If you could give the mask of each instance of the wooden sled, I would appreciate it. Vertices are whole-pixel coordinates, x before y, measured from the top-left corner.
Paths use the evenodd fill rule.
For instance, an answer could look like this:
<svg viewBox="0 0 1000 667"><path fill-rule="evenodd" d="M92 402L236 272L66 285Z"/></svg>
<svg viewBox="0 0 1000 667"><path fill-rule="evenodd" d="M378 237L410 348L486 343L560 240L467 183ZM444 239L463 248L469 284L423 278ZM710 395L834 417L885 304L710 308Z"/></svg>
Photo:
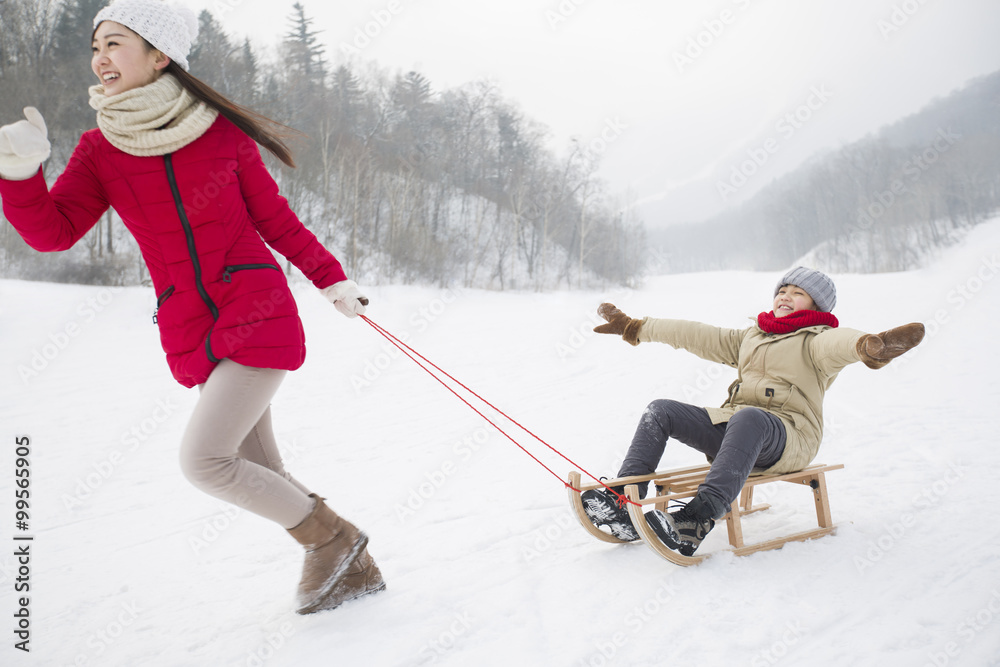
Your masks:
<svg viewBox="0 0 1000 667"><path fill-rule="evenodd" d="M842 464L827 465L815 464L794 473L750 476L745 484L738 499L732 503L731 510L724 518L731 548L726 550L741 556L782 547L786 542L814 539L834 532L825 478L826 472L843 468ZM666 511L669 501L693 497L711 467L704 465L604 481L607 486L625 486L625 496L639 505L629 503L628 510L633 523L642 540L658 555L678 565L687 566L699 563L713 554L698 554L688 557L670 549L662 543L643 517L643 507L653 505L655 509ZM756 486L779 481L803 484L812 487L818 524L818 528L748 545L744 543L741 519L745 515L768 509L770 505L753 506L753 491ZM579 471L569 474L568 492L571 504L579 521L586 531L601 540L613 543L623 543L619 539L601 530L591 522L584 509L580 492L602 487L598 481L582 485ZM637 483L654 482L655 494L645 499L639 499Z"/></svg>

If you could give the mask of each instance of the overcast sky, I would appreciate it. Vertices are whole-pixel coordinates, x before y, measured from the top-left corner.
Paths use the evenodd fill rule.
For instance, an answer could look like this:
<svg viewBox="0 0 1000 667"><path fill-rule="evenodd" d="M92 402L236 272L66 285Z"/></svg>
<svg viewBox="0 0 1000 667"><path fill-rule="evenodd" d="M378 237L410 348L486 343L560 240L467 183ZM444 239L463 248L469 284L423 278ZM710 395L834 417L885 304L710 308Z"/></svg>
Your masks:
<svg viewBox="0 0 1000 667"><path fill-rule="evenodd" d="M349 51L355 60L372 61L392 71L418 70L439 90L486 78L495 81L504 96L550 130L553 150L564 156L573 137L602 153L601 175L613 193L632 192L649 227L702 219L737 202L815 153L848 143L919 109L935 97L948 94L974 77L1000 70L1000 0L721 0L694 2L639 0L495 0L384 0L340 2L301 0L333 59ZM190 7L212 11L230 35L249 37L262 48L272 48L287 30L293 0L184 0Z"/></svg>

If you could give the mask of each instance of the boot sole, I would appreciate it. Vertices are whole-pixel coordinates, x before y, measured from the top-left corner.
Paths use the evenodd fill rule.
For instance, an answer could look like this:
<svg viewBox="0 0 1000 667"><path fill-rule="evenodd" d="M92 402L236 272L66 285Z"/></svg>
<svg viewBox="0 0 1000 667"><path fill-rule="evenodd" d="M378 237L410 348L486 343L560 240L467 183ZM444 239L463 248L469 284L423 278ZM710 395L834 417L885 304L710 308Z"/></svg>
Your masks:
<svg viewBox="0 0 1000 667"><path fill-rule="evenodd" d="M660 540L669 548L687 557L693 557L698 547L689 542L684 540L679 532L663 518L664 514L660 510L655 510L645 514L647 523L654 531Z"/></svg>
<svg viewBox="0 0 1000 667"><path fill-rule="evenodd" d="M634 526L624 523L615 516L612 511L606 509L605 501L589 497L582 502L584 510L591 522L598 527L607 526L615 538L627 542L638 541L640 537ZM598 508L594 509L596 504Z"/></svg>
<svg viewBox="0 0 1000 667"><path fill-rule="evenodd" d="M330 611L338 608L344 604L361 598L381 592L386 590L386 585L383 581L379 586L367 590L351 597L341 600L332 606L325 606L321 605L317 608L309 612L297 612L303 614L314 613L322 611Z"/></svg>
<svg viewBox="0 0 1000 667"><path fill-rule="evenodd" d="M658 515L659 510L654 510L645 515L646 522L653 530L659 539L669 548L680 553L682 545L679 539L679 535L675 533L670 525Z"/></svg>
<svg viewBox="0 0 1000 667"><path fill-rule="evenodd" d="M362 531L350 552L341 565L327 581L311 602L298 608L295 612L302 615L325 609L323 605L332 590L344 577L348 569L354 562L365 548L368 542L368 536ZM340 605L335 605L332 609Z"/></svg>
<svg viewBox="0 0 1000 667"><path fill-rule="evenodd" d="M347 599L343 600L340 604L346 603L366 596L375 594L386 590L386 585L383 581L381 584L376 587L368 589L365 591ZM336 608L335 606L330 609Z"/></svg>

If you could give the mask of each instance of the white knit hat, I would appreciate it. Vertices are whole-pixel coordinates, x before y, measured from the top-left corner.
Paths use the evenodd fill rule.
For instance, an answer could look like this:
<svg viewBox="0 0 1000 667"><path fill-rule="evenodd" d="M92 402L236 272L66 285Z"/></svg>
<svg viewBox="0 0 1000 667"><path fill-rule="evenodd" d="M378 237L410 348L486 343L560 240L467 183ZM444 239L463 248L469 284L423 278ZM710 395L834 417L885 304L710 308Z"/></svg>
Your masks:
<svg viewBox="0 0 1000 667"><path fill-rule="evenodd" d="M122 24L138 34L153 46L169 57L186 71L190 68L186 57L198 32L198 19L191 9L179 3L168 3L161 0L116 0L98 12L94 20L94 30L102 21L111 21Z"/></svg>
<svg viewBox="0 0 1000 667"><path fill-rule="evenodd" d="M776 296L781 287L791 284L797 286L807 292L819 310L823 312L830 312L835 307L837 298L835 285L829 277L820 271L800 266L791 270L784 275L775 287L774 296Z"/></svg>

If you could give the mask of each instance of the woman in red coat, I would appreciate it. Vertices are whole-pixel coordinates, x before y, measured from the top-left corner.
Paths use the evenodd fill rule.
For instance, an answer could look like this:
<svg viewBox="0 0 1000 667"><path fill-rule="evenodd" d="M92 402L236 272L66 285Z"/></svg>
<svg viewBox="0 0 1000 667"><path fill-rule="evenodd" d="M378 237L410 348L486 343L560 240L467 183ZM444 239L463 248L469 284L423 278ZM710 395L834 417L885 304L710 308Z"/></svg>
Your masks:
<svg viewBox="0 0 1000 667"><path fill-rule="evenodd" d="M0 195L5 215L29 245L40 251L67 250L85 234L109 207L113 207L138 242L157 294L156 320L171 372L184 387L199 386L200 396L181 443L181 466L188 479L203 491L281 524L306 548L306 557L298 594L299 614L333 608L347 600L385 589L380 573L367 551L367 536L327 507L323 500L284 471L271 427L269 404L286 372L300 367L305 357L304 334L292 293L268 245L292 262L349 318L363 313L368 302L337 261L291 211L262 162L258 142L292 167L291 155L269 120L235 105L189 73L186 57L198 27L193 12L156 0L120 0L99 11L94 23L92 68L100 83L89 89L99 128L84 133L66 168L49 191L39 166L49 155L45 123L37 109L25 108L25 120L0 128Z"/></svg>

